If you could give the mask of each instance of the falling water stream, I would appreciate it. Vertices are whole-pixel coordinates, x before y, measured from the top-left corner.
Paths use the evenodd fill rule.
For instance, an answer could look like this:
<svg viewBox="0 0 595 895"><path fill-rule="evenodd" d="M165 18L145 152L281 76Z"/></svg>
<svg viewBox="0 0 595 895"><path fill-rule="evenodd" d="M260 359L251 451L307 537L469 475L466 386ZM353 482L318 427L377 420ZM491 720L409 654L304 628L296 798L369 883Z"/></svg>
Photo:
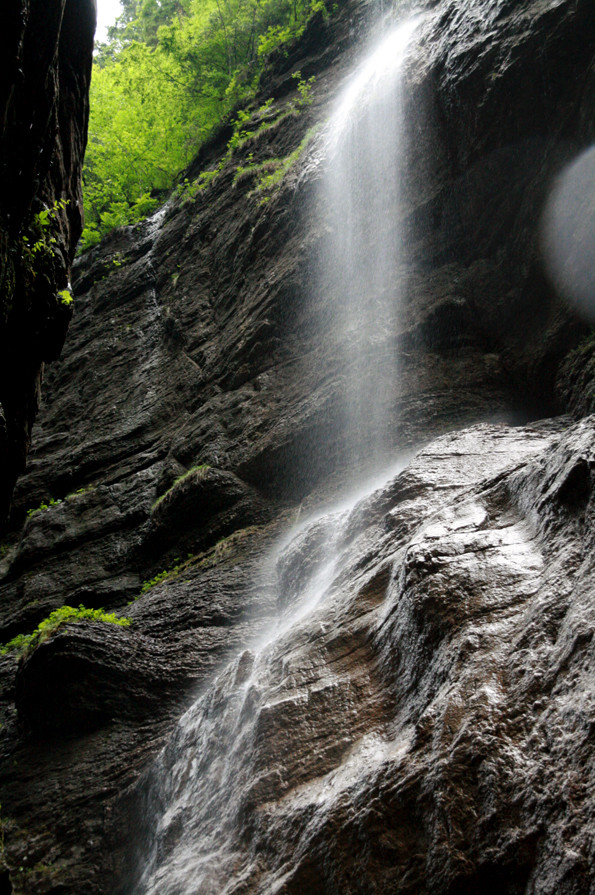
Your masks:
<svg viewBox="0 0 595 895"><path fill-rule="evenodd" d="M418 20L414 18L388 31L363 63L339 99L330 130L330 163L325 181L324 198L330 217L330 236L328 242L328 279L337 296L335 330L350 361L343 400L343 429L352 459L371 468L378 467L394 441L395 415L393 411L395 384L398 374L398 355L395 336L401 311L400 269L402 265L401 196L404 171L404 116L402 62ZM387 421L394 431L387 435Z"/></svg>
<svg viewBox="0 0 595 895"><path fill-rule="evenodd" d="M324 621L328 606L342 599L340 576L350 560L354 515L362 499L398 473L405 462L393 458L392 467L332 508L300 523L276 549L279 617L274 628L263 633L259 642L239 654L217 677L184 716L153 767L143 795L143 813L150 828L134 893L145 895L221 895L243 891L269 891L254 881L254 860L249 860L251 817L255 806L283 794L284 782L277 771L263 764L261 742L274 736L271 718L290 691L294 706L306 697L292 678L290 656ZM401 160L401 67L416 22L409 22L389 32L352 77L339 101L329 128L328 171L323 199L330 209L329 266L342 300L336 326L351 348L352 358L345 400L345 438L350 439L356 452L382 455L381 435L386 396L379 384L380 368L394 378L398 363L390 348L400 301L394 285L394 271L399 262L399 241L394 222L398 218Z"/></svg>

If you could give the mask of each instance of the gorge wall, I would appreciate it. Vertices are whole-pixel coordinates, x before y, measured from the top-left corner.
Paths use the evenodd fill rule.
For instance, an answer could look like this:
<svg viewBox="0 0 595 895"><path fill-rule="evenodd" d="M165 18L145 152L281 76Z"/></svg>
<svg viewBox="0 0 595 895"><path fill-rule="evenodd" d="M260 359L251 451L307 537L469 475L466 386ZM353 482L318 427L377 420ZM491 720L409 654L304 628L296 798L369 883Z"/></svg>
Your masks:
<svg viewBox="0 0 595 895"><path fill-rule="evenodd" d="M88 100L95 21L94 1L73 2L62 0L49 4L35 0L14 0L5 12L0 43L0 265L0 405L0 460L3 471L0 489L0 515L4 520L17 476L23 472L38 403L43 363L58 358L73 310L63 291L68 289L71 263L82 226L81 169L87 134Z"/></svg>
<svg viewBox="0 0 595 895"><path fill-rule="evenodd" d="M381 421L387 462L421 447L406 469L350 511L329 599L270 660L251 697L255 727L240 770L230 870L204 893L584 893L593 887L592 498L593 420L576 418L593 408L590 332L547 278L540 250L540 220L556 175L593 141L594 23L588 0L476 0L428 2L406 67L405 156L401 220L385 226L408 234L393 279L403 297L399 326L383 335L378 352L400 354L399 381L381 364L372 387L386 397ZM229 659L212 698L213 739L220 734L237 681L250 678L254 640L278 613L279 574L289 602L305 566L316 571L327 543L323 508L370 470L342 437L342 396L353 358L350 342L331 332L340 296L325 272L326 210L317 199L326 163L325 127L337 93L379 31L371 5L346 2L329 19L315 18L291 52L270 65L250 125L254 135L227 157L225 129L203 149L187 180L223 162L218 175L181 190L151 220L113 234L74 264L75 313L61 360L49 369L27 470L17 486L0 570L1 642L28 631L65 603L120 611L134 620L129 629L91 622L66 626L19 664L10 653L0 656L4 891L28 893L141 893L142 862L155 846L155 867L183 847L193 828L192 808L175 802L178 776L188 776L201 736L200 725L175 723ZM292 525L316 512L323 518L273 569L266 559ZM84 81L72 102L72 140L80 147L84 134ZM78 233L73 201L59 214L68 247ZM37 356L19 412L30 405L47 350ZM283 158L280 182L263 187L262 172ZM310 102L300 102L297 73L314 80ZM185 892L167 875L156 892ZM175 778L167 778L168 755L179 762ZM158 812L174 805L166 825Z"/></svg>

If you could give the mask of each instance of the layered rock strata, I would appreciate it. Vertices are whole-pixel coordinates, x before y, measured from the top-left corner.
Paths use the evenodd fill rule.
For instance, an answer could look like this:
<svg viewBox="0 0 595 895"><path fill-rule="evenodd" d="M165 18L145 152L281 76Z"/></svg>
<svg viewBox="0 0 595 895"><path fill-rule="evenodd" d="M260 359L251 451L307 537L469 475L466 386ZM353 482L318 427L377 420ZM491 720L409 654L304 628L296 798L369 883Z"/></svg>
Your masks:
<svg viewBox="0 0 595 895"><path fill-rule="evenodd" d="M146 821L145 837L138 837L139 869L120 892L187 892L373 893L588 892L593 886L593 809L592 728L595 710L592 668L594 562L592 548L595 419L570 427L550 422L522 428L479 426L442 437L420 452L401 475L359 502L341 522L341 536L334 542L328 536L339 510L318 516L280 555L280 593L289 594L299 568L307 581L328 562L332 543L338 558L334 575L316 607L275 636L269 646L242 655L217 677L206 696L187 712L141 788L142 802L132 814ZM151 868L149 887L138 883L147 867ZM220 742L226 742L225 774L221 767Z"/></svg>
<svg viewBox="0 0 595 895"><path fill-rule="evenodd" d="M540 213L554 177L591 139L593 17L587 1L553 0L518 5L502 0L461 4L447 0L429 4L407 67L409 172L403 187L406 254L394 277L405 293L399 330L385 334L377 350L402 357L397 383L390 367L378 369L388 455L435 440L394 483L358 508L335 596L288 656L286 678L277 667L267 684L287 698L256 704L263 744L255 759L238 854L252 891L319 892L584 892L592 885L589 857L590 768L589 623L592 421L460 429L479 421L520 422L562 409L570 377L575 412L584 411L589 392L589 353L578 347L588 331L547 280L539 251ZM325 125L338 91L371 40L367 8L352 3L313 23L291 53L269 70L251 125L256 137L231 155L206 188L174 198L151 221L114 234L75 265L76 312L61 365L49 371L28 472L18 485L0 585L1 641L28 631L63 603L117 609L134 619L130 629L89 623L67 626L21 663L2 657L2 745L6 860L13 889L29 893L133 891L139 877L134 855L141 800L154 790L150 766L180 716L226 661L250 646L277 613L277 578L266 558L287 529L363 474L362 459L348 453L340 424L343 389L350 363L350 345L334 336L330 322L340 298L324 275L325 208L316 200L325 162ZM275 116L296 110L296 72L315 77L311 104L261 132L258 110L269 96ZM307 144L272 192L261 192L253 164L289 158L308 134ZM229 136L224 133L203 151L191 176L219 162ZM291 577L302 557L286 556L280 570ZM178 847L180 832L173 828L161 852Z"/></svg>

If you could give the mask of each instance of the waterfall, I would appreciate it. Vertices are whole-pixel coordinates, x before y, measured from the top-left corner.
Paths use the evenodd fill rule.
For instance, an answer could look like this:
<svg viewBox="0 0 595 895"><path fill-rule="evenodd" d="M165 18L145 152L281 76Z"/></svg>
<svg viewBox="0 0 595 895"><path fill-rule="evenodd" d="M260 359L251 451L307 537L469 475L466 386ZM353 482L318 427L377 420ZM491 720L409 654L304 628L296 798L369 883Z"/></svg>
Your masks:
<svg viewBox="0 0 595 895"><path fill-rule="evenodd" d="M369 466L379 465L395 440L395 432L387 432L387 420L394 420L395 383L399 372L395 335L398 331L401 301L402 229L400 209L403 169L403 92L402 63L417 22L414 18L391 29L356 72L340 97L331 122L329 171L325 181L324 202L328 209L329 231L327 258L327 278L336 297L334 329L349 360L343 402L342 436L348 452L357 463Z"/></svg>
<svg viewBox="0 0 595 895"><path fill-rule="evenodd" d="M275 550L279 589L279 617L276 627L230 662L180 720L172 737L154 764L142 796L141 813L150 832L142 846L142 871L132 890L135 895L234 895L241 892L277 891L255 882L257 859L250 841L257 805L284 797L286 786L281 770L270 763L271 749L291 773L308 780L308 767L301 767L301 757L292 768L291 745L294 728L290 716L311 701L308 684L311 644L357 596L349 593L347 581L353 574L353 545L358 536L359 514L371 504L370 496L396 477L409 459L401 456L384 475L359 487L355 493L296 527ZM331 670L316 687L318 693L328 690L332 700L343 697ZM351 732L356 740L357 728L349 717L349 729L343 737L345 744ZM303 724L307 727L311 721L304 713ZM349 698L350 713L357 711Z"/></svg>
<svg viewBox="0 0 595 895"><path fill-rule="evenodd" d="M268 837L256 808L283 798L288 788L283 769L291 766L291 778L306 782L323 768L337 767L336 743L326 754L322 746L311 767L300 757L292 767L292 733L310 720L299 708L319 699L323 718L324 699L344 700L346 720L342 749L357 741L358 690L344 689L331 670L321 672L314 691L309 689L309 667L321 667L313 657L318 636L358 598L349 577L356 578L352 547L359 534L358 516L380 484L393 480L406 462L393 457L393 465L376 480L361 484L356 493L299 525L276 549L279 616L277 626L226 666L183 717L152 768L142 794L146 832L140 868L132 891L137 895L230 895L242 892L281 892L288 859L279 853L272 880L254 841ZM382 415L391 399L390 386L396 374L394 331L399 299L394 275L399 263L398 205L400 185L400 68L415 22L391 31L349 82L329 126L329 171L323 199L331 210L327 272L337 293L337 337L351 352L345 403L344 436L355 454L382 455ZM309 731L299 730L302 741ZM272 753L281 765L269 760Z"/></svg>

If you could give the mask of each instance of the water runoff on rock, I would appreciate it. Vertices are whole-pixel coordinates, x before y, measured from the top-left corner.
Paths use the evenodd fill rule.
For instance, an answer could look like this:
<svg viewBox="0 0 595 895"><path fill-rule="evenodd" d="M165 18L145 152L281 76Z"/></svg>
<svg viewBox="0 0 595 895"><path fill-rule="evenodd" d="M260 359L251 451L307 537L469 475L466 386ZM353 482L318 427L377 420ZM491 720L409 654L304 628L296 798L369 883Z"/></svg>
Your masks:
<svg viewBox="0 0 595 895"><path fill-rule="evenodd" d="M142 792L144 825L141 844L142 858L131 890L137 895L231 895L238 892L275 892L284 868L281 854L274 883L256 851L261 835L256 807L284 796L290 783L269 763L274 738L291 766L291 724L283 726L284 702L296 709L307 697L308 672L299 668L301 649L330 616L340 615L353 540L358 536L357 520L363 502L381 485L393 479L406 463L402 457L374 481L363 482L349 498L297 526L275 550L279 615L277 624L249 649L244 650L217 677L184 716L150 772ZM351 433L378 431L382 403L370 397L373 348L381 350L385 367L396 300L390 285L399 250L387 220L399 198L399 68L416 23L409 23L389 33L355 74L340 101L330 129L328 201L334 203L331 257L344 297L341 327L355 348L346 425ZM289 776L294 780L308 777L308 768L295 767Z"/></svg>
<svg viewBox="0 0 595 895"><path fill-rule="evenodd" d="M361 534L360 523L374 505L374 493L393 480L408 462L402 455L388 471L365 483L339 503L298 524L275 549L279 615L277 624L228 664L180 720L170 740L157 759L142 792L139 814L145 819L141 837L142 867L130 891L137 895L237 895L248 892L273 893L284 874L283 859L276 844L272 862L263 856L271 832L257 807L283 798L296 780L303 783L318 775L313 768L335 766L340 756L323 754L304 760L303 745L311 720L302 710L316 693L330 691L333 701L341 695L333 671L319 670L319 633L329 630L356 595L346 591L359 557L353 545ZM358 735L356 726L340 739L344 748L352 732L354 743ZM350 714L358 714L357 706L350 704Z"/></svg>

